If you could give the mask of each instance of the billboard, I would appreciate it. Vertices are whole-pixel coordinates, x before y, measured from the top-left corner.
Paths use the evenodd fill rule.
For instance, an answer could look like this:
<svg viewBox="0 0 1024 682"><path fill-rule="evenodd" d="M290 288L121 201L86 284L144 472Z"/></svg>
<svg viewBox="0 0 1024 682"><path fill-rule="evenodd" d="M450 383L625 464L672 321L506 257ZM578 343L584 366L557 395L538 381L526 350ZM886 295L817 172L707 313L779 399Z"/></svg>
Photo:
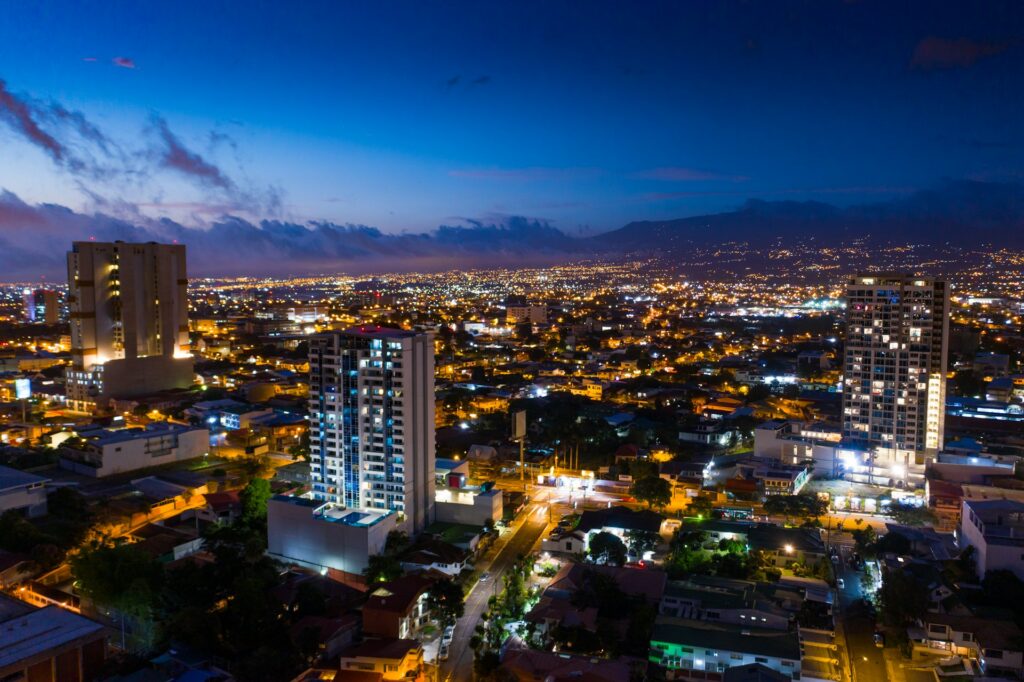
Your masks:
<svg viewBox="0 0 1024 682"><path fill-rule="evenodd" d="M31 396L31 387L30 380L26 378L15 380L15 395L16 399L21 400L29 399Z"/></svg>
<svg viewBox="0 0 1024 682"><path fill-rule="evenodd" d="M513 428L512 439L517 440L524 439L526 435L526 410L521 410L513 414Z"/></svg>

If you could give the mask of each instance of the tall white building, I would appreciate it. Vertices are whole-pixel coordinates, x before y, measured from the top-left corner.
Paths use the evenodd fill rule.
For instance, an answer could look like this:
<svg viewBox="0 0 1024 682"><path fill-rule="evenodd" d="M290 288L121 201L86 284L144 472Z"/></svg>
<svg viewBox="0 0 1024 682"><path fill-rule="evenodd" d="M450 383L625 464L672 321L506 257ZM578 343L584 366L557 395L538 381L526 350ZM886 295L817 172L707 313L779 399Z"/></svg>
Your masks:
<svg viewBox="0 0 1024 682"><path fill-rule="evenodd" d="M186 260L184 246L147 243L105 242L75 242L67 257L72 366L67 372L67 396L72 408L87 411L103 406L108 397L131 397L167 389L188 387L193 382L192 360L189 348Z"/></svg>
<svg viewBox="0 0 1024 682"><path fill-rule="evenodd" d="M363 327L341 332L334 332L314 337L310 343L310 403L311 463L314 499L350 509L395 512L406 519L406 530L416 534L433 521L435 490L434 464L435 452L434 429L434 349L431 334L376 327Z"/></svg>
<svg viewBox="0 0 1024 682"><path fill-rule="evenodd" d="M905 274L873 273L854 276L847 283L846 333L843 403L843 444L862 447L864 459L854 467L862 470L869 483L907 485L917 481L923 473L926 461L943 447L943 437L949 314L949 287L945 281Z"/></svg>

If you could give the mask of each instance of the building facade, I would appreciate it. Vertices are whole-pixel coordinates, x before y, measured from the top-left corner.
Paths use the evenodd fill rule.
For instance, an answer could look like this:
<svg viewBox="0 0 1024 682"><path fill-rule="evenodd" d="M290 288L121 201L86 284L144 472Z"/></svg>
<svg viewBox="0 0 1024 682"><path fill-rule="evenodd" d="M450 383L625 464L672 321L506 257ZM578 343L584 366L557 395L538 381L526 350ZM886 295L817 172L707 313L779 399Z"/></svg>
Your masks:
<svg viewBox="0 0 1024 682"><path fill-rule="evenodd" d="M72 250L67 254L69 315L71 323L71 345L72 365L67 374L68 403L74 410L89 411L104 407L109 397L128 397L191 385L193 376L189 344L186 262L184 245L90 242L73 242Z"/></svg>
<svg viewBox="0 0 1024 682"><path fill-rule="evenodd" d="M843 441L864 447L868 455L864 465L869 483L904 485L919 482L928 458L943 447L945 385L949 328L949 286L944 280L901 274L863 274L851 278L847 283L846 332L843 403Z"/></svg>
<svg viewBox="0 0 1024 682"><path fill-rule="evenodd" d="M56 324L59 320L60 316L59 299L56 291L47 289L24 289L23 294L24 311L25 321L33 323L43 323L49 325Z"/></svg>
<svg viewBox="0 0 1024 682"><path fill-rule="evenodd" d="M376 327L363 327L341 332L333 332L315 337L310 343L310 406L312 495L317 500L348 508L397 512L411 533L420 532L434 520L435 479L434 474L434 360L432 339L430 334Z"/></svg>

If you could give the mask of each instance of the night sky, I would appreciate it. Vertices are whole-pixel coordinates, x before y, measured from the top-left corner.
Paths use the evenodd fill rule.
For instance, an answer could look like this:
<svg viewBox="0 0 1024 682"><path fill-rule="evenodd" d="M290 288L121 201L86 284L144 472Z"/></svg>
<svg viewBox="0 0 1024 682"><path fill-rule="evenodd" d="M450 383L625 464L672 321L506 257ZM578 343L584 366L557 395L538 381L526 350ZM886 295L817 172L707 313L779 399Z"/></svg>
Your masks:
<svg viewBox="0 0 1024 682"><path fill-rule="evenodd" d="M184 225L203 226L223 215L368 225L388 232L423 231L473 220L496 223L515 215L546 222L572 235L612 229L632 220L670 218L727 210L751 197L853 203L907 194L946 179L1020 182L1024 164L1024 2L808 2L466 2L4 3L0 15L0 185L27 208L44 202L143 221L167 215Z"/></svg>

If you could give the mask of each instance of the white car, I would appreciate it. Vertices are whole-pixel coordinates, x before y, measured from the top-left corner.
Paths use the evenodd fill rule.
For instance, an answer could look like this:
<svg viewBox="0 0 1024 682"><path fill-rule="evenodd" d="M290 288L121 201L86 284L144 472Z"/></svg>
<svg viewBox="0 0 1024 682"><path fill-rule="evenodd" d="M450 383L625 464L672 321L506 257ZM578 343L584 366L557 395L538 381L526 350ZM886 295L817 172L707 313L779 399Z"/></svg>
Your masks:
<svg viewBox="0 0 1024 682"><path fill-rule="evenodd" d="M487 582L490 578L490 576L488 572L484 572L480 575L479 580L479 582Z"/></svg>
<svg viewBox="0 0 1024 682"><path fill-rule="evenodd" d="M843 579L839 577L836 581L836 583L837 589L841 590L845 589L845 583Z"/></svg>
<svg viewBox="0 0 1024 682"><path fill-rule="evenodd" d="M446 646L453 640L454 630L454 626L447 626L444 631L441 638L441 642L442 646Z"/></svg>
<svg viewBox="0 0 1024 682"><path fill-rule="evenodd" d="M439 660L444 661L449 658L449 646L446 644L442 644L440 648L439 647L438 658Z"/></svg>

